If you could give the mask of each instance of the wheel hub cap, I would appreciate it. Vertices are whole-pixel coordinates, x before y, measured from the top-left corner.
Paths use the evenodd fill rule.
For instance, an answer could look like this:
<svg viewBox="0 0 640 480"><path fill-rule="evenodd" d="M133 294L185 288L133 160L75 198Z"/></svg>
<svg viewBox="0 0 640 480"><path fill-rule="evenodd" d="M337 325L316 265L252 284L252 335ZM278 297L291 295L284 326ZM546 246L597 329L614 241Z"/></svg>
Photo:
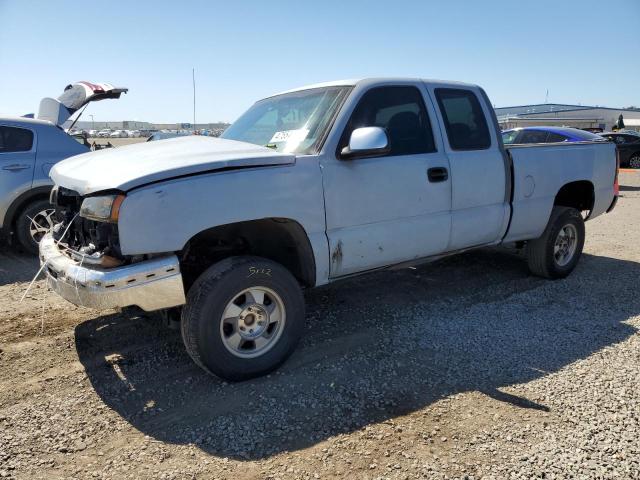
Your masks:
<svg viewBox="0 0 640 480"><path fill-rule="evenodd" d="M226 306L220 322L220 334L224 345L233 355L243 358L253 358L264 354L276 344L282 333L286 319L284 303L279 295L273 290L267 287L261 287L255 286L239 292Z"/></svg>
<svg viewBox="0 0 640 480"><path fill-rule="evenodd" d="M577 245L577 228L572 224L566 224L559 232L554 245L554 261L560 266L565 266L571 261L575 253Z"/></svg>
<svg viewBox="0 0 640 480"><path fill-rule="evenodd" d="M39 243L43 236L53 227L54 223L52 217L55 212L55 209L47 209L37 213L33 218L29 217L30 222L29 227L29 232L35 243Z"/></svg>
<svg viewBox="0 0 640 480"><path fill-rule="evenodd" d="M262 305L253 304L242 310L242 311L238 317L238 327L240 336L246 339L252 339L263 335L269 323L269 315L266 309Z"/></svg>

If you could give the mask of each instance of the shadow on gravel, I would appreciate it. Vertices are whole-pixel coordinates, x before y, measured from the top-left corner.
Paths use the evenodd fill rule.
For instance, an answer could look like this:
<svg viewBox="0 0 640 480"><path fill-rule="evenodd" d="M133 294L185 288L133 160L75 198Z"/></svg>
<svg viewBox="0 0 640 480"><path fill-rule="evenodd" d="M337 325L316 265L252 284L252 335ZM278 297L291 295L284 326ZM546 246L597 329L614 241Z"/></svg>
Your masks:
<svg viewBox="0 0 640 480"><path fill-rule="evenodd" d="M640 191L640 186L630 186L620 185L619 187L620 191Z"/></svg>
<svg viewBox="0 0 640 480"><path fill-rule="evenodd" d="M549 282L527 275L524 263L516 254L482 249L413 270L378 273L307 292L307 335L292 358L273 376L237 384L226 384L203 373L186 355L178 332L161 328L150 318L127 319L117 315L103 316L80 324L75 330L76 348L92 384L103 401L143 433L161 441L182 444L192 442L213 455L243 459L259 459L281 452L306 448L337 434L348 432L419 409L455 393L476 390L519 408L549 410L549 406L499 391L501 387L542 377L632 335L636 329L622 322L640 313L640 298L631 287L640 275L640 263L586 255L573 275L564 281Z"/></svg>
<svg viewBox="0 0 640 480"><path fill-rule="evenodd" d="M12 283L21 282L30 282L38 271L39 267L38 258L34 256L16 252L11 249L11 247L3 243L0 243L0 286Z"/></svg>

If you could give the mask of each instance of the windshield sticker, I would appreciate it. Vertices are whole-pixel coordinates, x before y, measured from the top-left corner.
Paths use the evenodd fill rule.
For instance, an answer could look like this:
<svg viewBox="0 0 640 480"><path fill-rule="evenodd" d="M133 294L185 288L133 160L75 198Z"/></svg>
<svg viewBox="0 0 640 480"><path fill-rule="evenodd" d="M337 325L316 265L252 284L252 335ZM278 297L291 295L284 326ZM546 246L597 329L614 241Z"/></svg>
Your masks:
<svg viewBox="0 0 640 480"><path fill-rule="evenodd" d="M296 129L292 130L280 131L275 132L269 143L280 143L284 142L297 144L303 141L309 133L309 129L303 129Z"/></svg>

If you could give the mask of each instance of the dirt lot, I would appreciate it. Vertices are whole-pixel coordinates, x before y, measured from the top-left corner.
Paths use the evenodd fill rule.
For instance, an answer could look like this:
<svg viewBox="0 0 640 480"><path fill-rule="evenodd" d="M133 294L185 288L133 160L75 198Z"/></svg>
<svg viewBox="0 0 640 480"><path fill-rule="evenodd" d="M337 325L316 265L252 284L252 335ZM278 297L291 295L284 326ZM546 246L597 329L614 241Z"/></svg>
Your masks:
<svg viewBox="0 0 640 480"><path fill-rule="evenodd" d="M622 174L622 197L615 212L588 223L586 251L575 273L567 280L552 282L529 276L521 256L511 251L481 250L411 270L378 273L308 292L308 333L296 353L275 375L239 384L228 384L204 374L186 356L178 332L162 327L156 320L72 307L47 291L43 282L38 280L23 302L19 301L37 268L36 261L5 250L0 256L0 478L210 478L233 479L268 478L640 478L640 295L640 173Z"/></svg>

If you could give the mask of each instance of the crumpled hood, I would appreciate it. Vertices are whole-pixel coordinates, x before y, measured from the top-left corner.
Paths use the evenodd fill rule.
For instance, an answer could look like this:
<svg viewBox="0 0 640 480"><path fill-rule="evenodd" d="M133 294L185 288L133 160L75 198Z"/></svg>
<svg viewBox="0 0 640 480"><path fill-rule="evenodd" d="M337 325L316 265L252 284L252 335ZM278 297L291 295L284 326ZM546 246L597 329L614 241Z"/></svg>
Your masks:
<svg viewBox="0 0 640 480"><path fill-rule="evenodd" d="M180 176L226 168L294 164L296 155L280 153L268 148L248 143L211 137L190 136L151 142L147 142L92 152L71 157L57 164L51 169L50 176L56 184L75 191L82 195L112 189L127 191L138 186Z"/></svg>

